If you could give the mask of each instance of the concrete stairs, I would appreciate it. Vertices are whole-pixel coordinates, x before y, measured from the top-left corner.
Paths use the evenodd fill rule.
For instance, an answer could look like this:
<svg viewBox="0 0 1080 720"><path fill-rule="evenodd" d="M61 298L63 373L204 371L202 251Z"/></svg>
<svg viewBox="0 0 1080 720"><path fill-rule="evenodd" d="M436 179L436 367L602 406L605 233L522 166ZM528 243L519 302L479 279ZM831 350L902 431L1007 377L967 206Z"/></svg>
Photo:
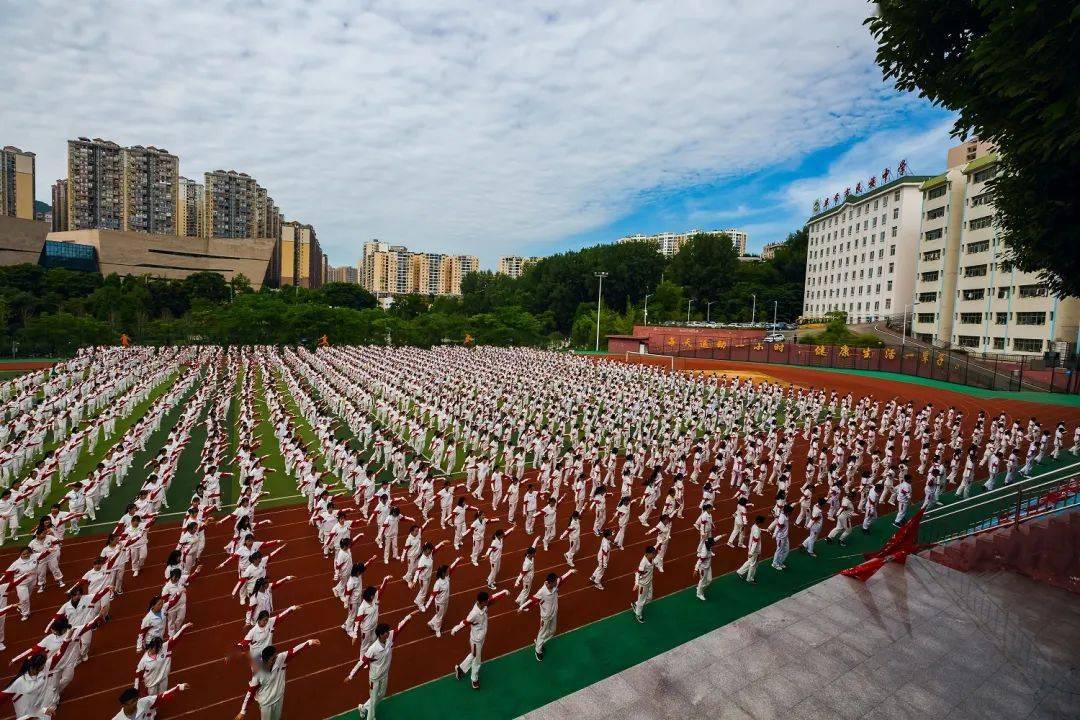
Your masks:
<svg viewBox="0 0 1080 720"><path fill-rule="evenodd" d="M1021 524L1017 527L1009 526L996 529L937 546L924 554L925 558L959 571L985 573L1007 570L1076 593L1080 593L1080 507L1075 507Z"/></svg>

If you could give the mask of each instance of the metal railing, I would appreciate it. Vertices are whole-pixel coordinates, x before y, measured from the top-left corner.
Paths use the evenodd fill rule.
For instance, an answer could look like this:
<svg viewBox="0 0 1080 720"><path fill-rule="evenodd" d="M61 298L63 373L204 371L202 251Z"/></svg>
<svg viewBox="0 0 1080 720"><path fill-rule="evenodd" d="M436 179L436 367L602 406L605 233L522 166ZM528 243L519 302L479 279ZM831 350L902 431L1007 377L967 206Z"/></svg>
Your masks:
<svg viewBox="0 0 1080 720"><path fill-rule="evenodd" d="M1013 526L1080 504L1080 463L1074 463L952 504L931 509L924 514L919 529L919 542L923 544L936 544L1004 527Z"/></svg>

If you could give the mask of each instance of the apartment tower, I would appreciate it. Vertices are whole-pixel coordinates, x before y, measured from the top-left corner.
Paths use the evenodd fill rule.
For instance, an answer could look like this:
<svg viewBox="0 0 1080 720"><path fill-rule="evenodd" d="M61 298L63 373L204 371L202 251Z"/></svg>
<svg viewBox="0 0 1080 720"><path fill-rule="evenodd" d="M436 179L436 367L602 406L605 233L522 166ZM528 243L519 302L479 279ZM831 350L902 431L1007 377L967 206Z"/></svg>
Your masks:
<svg viewBox="0 0 1080 720"><path fill-rule="evenodd" d="M0 216L14 217L29 220L34 220L35 187L36 171L35 153L25 152L15 146L5 146L0 151Z"/></svg>

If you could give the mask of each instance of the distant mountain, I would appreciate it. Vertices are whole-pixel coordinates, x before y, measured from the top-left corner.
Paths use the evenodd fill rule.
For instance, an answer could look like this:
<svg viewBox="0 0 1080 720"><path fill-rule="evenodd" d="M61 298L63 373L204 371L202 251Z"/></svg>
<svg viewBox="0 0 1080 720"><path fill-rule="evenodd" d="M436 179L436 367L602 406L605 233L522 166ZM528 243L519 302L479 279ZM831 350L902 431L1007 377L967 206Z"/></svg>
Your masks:
<svg viewBox="0 0 1080 720"><path fill-rule="evenodd" d="M43 202L39 200L35 200L34 205L34 209L35 213L51 212L52 208L48 203Z"/></svg>

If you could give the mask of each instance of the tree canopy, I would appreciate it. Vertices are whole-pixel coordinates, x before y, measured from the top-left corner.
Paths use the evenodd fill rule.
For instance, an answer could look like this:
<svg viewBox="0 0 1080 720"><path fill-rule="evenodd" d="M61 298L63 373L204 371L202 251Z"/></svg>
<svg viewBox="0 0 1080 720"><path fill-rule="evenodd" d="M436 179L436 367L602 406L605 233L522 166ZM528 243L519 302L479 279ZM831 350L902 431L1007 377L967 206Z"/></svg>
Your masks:
<svg viewBox="0 0 1080 720"><path fill-rule="evenodd" d="M1080 222L1077 175L1080 170L1080 82L1080 53L1075 49L1080 32L1080 13L1075 2L1010 2L1006 0L962 0L951 2L928 0L876 0L876 15L866 21L878 43L877 63L900 90L915 92L958 114L953 130L958 137L976 136L995 143L1001 152L1000 173L990 182L1003 240L1014 264L1022 270L1036 272L1060 295L1080 296L1080 253L1076 252L1075 234Z"/></svg>

